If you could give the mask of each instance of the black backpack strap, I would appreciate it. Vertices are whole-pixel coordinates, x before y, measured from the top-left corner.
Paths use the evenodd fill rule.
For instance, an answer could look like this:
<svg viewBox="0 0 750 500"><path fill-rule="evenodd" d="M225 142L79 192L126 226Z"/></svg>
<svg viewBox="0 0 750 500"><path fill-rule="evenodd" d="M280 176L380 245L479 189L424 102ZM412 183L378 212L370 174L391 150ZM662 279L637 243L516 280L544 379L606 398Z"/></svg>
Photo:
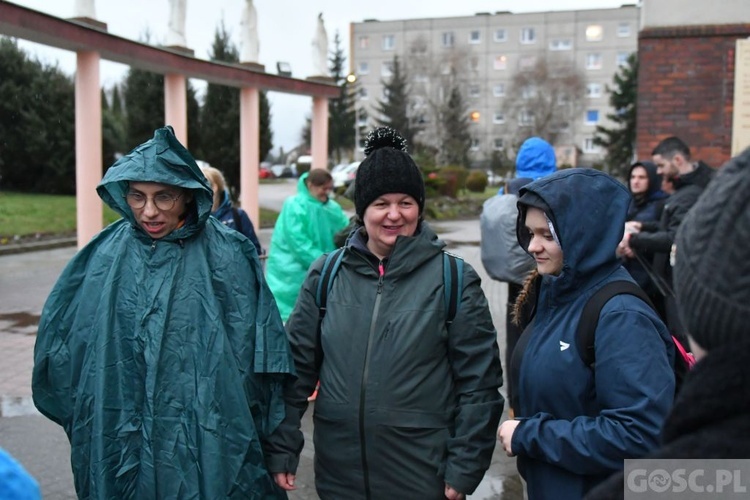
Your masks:
<svg viewBox="0 0 750 500"><path fill-rule="evenodd" d="M445 296L444 295L445 307L448 312L446 322L446 327L451 325L460 305L460 297L463 287L463 259L447 252L443 252L443 273ZM458 285L453 286L454 282Z"/></svg>
<svg viewBox="0 0 750 500"><path fill-rule="evenodd" d="M622 294L634 295L648 304L651 308L655 309L649 298L640 286L630 281L620 280L608 283L594 293L587 301L580 316L576 332L576 346L580 357L586 366L593 367L595 363L595 334L602 308L612 297Z"/></svg>
<svg viewBox="0 0 750 500"><path fill-rule="evenodd" d="M339 268L343 257L344 248L340 248L328 254L324 263L319 280L316 292L316 304L319 309L319 313L317 329L317 336L315 358L316 366L319 368L322 361L321 328L323 319L326 313L327 298L331 288L335 275Z"/></svg>

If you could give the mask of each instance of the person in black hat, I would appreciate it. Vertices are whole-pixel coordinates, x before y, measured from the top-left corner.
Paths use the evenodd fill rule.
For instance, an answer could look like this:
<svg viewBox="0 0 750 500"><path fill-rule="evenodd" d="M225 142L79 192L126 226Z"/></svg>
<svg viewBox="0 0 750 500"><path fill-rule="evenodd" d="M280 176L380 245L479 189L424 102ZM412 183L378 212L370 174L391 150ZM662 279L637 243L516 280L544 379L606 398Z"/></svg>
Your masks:
<svg viewBox="0 0 750 500"><path fill-rule="evenodd" d="M424 220L425 188L421 171L407 153L404 140L392 128L375 129L368 137L365 160L359 166L354 194L356 213L363 224L347 239L336 274L330 277L324 317L316 298L327 255L312 264L286 328L291 343L298 379L286 392L287 418L270 440L269 468L282 488L292 490L303 440L299 422L307 406L307 398L319 377L320 387L315 405L314 424L316 490L321 498L388 498L461 499L475 490L490 464L494 446L494 431L503 409L501 364L492 318L476 272L467 263L449 283L444 276L444 244ZM456 312L451 320L445 290L456 286Z"/></svg>

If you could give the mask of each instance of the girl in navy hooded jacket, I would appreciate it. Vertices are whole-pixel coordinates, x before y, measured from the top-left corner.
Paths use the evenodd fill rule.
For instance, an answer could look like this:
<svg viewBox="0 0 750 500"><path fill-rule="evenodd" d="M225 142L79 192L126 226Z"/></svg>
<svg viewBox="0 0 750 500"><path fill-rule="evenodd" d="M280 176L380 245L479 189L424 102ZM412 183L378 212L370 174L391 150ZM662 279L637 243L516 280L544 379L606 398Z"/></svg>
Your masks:
<svg viewBox="0 0 750 500"><path fill-rule="evenodd" d="M622 470L624 459L640 457L656 447L660 429L674 398L673 345L667 329L654 311L639 298L624 294L613 297L602 308L595 336L595 365L587 366L578 353L575 342L575 332L584 305L594 292L611 281L632 279L616 257L615 250L622 237L630 197L626 188L607 174L591 169L566 169L531 183L520 191L517 233L519 243L536 261L535 279L527 281L526 292L535 283L536 312L514 352L511 364L517 398L515 419L502 422L497 436L509 456L516 456L519 471L526 482L529 499L580 499L593 487L615 471ZM531 294L522 292L516 305L518 309Z"/></svg>

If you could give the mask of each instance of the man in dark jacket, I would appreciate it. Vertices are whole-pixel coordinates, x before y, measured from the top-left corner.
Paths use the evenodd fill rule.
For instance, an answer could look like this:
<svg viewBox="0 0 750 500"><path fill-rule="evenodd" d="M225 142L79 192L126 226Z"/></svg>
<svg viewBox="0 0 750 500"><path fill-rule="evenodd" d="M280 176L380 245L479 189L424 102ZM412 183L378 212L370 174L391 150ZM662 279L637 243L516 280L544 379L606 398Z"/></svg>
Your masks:
<svg viewBox="0 0 750 500"><path fill-rule="evenodd" d="M659 222L642 223L634 221L627 224L625 236L620 245L620 251L649 252L654 253L653 268L660 284L666 293L665 302L665 317L670 330L684 345L687 341L677 313L674 298L671 292L672 282L672 271L669 262L669 256L677 230L685 216L701 194L713 175L713 170L703 162L692 162L689 147L678 137L669 137L658 144L652 152L653 160L657 167L657 173L668 182L672 182L675 191L666 204Z"/></svg>
<svg viewBox="0 0 750 500"><path fill-rule="evenodd" d="M661 178L658 174L656 165L648 161L638 161L631 166L629 174L629 190L632 198L627 213L627 221L637 221L642 223L659 222L668 195L661 188ZM663 297L646 270L643 263L652 266L653 254L650 252L641 252L637 253L629 249L627 253L618 252L623 261L623 265L635 280L649 295L654 303L663 303Z"/></svg>
<svg viewBox="0 0 750 500"><path fill-rule="evenodd" d="M646 459L742 459L750 457L750 401L750 341L746 324L750 314L750 261L747 257L747 249L750 244L750 210L748 206L750 187L750 148L723 167L687 216L676 237L675 292L680 313L688 332L692 349L698 361L687 378L663 429L662 446ZM625 487L623 473L612 477L585 498L593 500L623 498ZM626 473L635 467L653 471L655 462L626 464ZM691 471L691 464L685 461L686 477Z"/></svg>

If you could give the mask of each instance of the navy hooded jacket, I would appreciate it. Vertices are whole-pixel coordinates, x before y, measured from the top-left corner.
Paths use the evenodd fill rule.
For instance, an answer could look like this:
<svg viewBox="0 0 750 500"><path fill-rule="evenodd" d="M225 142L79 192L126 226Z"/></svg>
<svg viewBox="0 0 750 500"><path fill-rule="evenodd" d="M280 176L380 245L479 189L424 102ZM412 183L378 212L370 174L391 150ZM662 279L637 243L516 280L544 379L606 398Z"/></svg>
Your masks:
<svg viewBox="0 0 750 500"><path fill-rule="evenodd" d="M519 231L523 230L526 207L523 203L525 192L547 207L563 252L563 268L560 275L543 275L533 325L523 334L528 336L524 347L513 354L521 357L518 382L519 406L515 415L521 421L512 437L512 451L518 458L518 468L527 483L529 499L581 499L588 490L614 472L622 469L624 459L642 456L655 447L662 424L674 398L673 345L667 329L653 310L638 298L628 295L616 295L603 307L595 336L595 367L586 366L579 355L575 343L575 332L584 304L595 291L613 280L632 280L615 255L615 248L622 238L627 208L630 197L625 187L608 175L592 169L567 169L538 180L521 189L519 207Z"/></svg>

